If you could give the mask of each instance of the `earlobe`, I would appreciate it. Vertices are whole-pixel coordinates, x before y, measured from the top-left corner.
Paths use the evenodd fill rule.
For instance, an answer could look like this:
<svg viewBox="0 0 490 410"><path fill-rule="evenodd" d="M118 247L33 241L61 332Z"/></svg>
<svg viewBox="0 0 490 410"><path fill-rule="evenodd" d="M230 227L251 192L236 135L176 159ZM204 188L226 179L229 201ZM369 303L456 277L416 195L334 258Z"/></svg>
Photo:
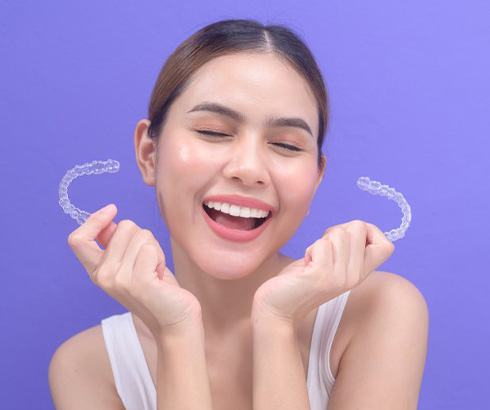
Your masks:
<svg viewBox="0 0 490 410"><path fill-rule="evenodd" d="M325 154L322 154L321 158L322 164L322 165L321 175L322 179L325 172L327 164L327 158Z"/></svg>
<svg viewBox="0 0 490 410"><path fill-rule="evenodd" d="M151 122L147 119L141 119L137 124L135 129L134 138L135 155L137 164L139 168L145 183L150 186L154 186L156 181L155 174L156 176L156 156L157 154L156 149L157 143L149 136L148 131Z"/></svg>
<svg viewBox="0 0 490 410"><path fill-rule="evenodd" d="M326 156L323 154L322 153L321 160L321 164L320 175L319 175L317 183L315 187L315 192L322 181L325 173L327 161Z"/></svg>

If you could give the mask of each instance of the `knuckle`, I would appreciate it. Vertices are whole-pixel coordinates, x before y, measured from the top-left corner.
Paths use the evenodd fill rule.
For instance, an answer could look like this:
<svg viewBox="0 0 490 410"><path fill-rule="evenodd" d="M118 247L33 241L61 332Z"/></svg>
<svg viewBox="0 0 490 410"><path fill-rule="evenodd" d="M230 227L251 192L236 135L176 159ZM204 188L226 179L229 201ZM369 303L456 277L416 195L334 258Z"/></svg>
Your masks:
<svg viewBox="0 0 490 410"><path fill-rule="evenodd" d="M344 228L340 227L335 227L333 228L332 228L329 234L332 238L345 239L348 234L348 233Z"/></svg>
<svg viewBox="0 0 490 410"><path fill-rule="evenodd" d="M153 240L154 238L154 237L151 231L147 229L143 229L138 232L138 235L142 236L142 238Z"/></svg>
<svg viewBox="0 0 490 410"><path fill-rule="evenodd" d="M95 268L93 271L89 271L89 276L92 282L98 284L98 278L100 271L100 266L99 268Z"/></svg>
<svg viewBox="0 0 490 410"><path fill-rule="evenodd" d="M351 222L352 227L358 229L363 229L363 230L367 229L367 226L365 222L361 220L357 219Z"/></svg>
<svg viewBox="0 0 490 410"><path fill-rule="evenodd" d="M111 279L113 275L112 269L103 266L98 269L93 273L92 278L94 282L105 288L105 287L109 287L111 285L112 279Z"/></svg>
<svg viewBox="0 0 490 410"><path fill-rule="evenodd" d="M118 226L125 229L132 228L133 228L137 225L132 220L128 219L124 219L119 222Z"/></svg>
<svg viewBox="0 0 490 410"><path fill-rule="evenodd" d="M351 224L356 225L365 225L365 222L359 219L355 219L351 221Z"/></svg>
<svg viewBox="0 0 490 410"><path fill-rule="evenodd" d="M347 224L346 231L351 232L367 232L367 226L365 222L361 220L357 219L354 219L356 220L352 220L348 225Z"/></svg>
<svg viewBox="0 0 490 410"><path fill-rule="evenodd" d="M331 233L328 234L323 236L317 239L313 244L313 246L324 246L326 242L330 243L332 242L331 239L332 238Z"/></svg>
<svg viewBox="0 0 490 410"><path fill-rule="evenodd" d="M76 232L73 232L68 236L67 241L70 246L70 247L74 247L81 242L81 237L80 233Z"/></svg>

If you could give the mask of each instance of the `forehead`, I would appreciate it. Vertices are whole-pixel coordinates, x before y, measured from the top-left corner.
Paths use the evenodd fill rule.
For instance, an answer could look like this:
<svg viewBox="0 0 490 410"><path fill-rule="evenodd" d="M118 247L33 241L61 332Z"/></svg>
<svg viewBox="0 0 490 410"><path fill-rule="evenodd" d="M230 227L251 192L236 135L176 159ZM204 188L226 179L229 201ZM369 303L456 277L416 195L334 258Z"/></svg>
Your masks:
<svg viewBox="0 0 490 410"><path fill-rule="evenodd" d="M185 90L179 99L183 109L189 109L203 101L213 101L229 106L242 113L252 121L256 120L260 122L262 118L271 115L282 116L286 115L302 117L307 121L315 136L318 131L318 114L316 100L306 80L287 61L273 53L241 53L217 57L200 67L192 76Z"/></svg>

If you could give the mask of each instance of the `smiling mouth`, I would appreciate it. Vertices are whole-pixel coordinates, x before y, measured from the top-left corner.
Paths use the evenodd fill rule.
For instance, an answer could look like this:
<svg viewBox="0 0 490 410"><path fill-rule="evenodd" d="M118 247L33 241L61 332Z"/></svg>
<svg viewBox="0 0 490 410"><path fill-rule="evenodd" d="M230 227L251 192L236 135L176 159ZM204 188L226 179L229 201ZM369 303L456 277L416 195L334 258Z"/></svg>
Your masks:
<svg viewBox="0 0 490 410"><path fill-rule="evenodd" d="M209 207L202 203L203 208L212 220L224 226L232 229L245 230L252 230L257 228L262 225L265 221L271 217L271 212L264 218L256 218L250 217L248 218L230 215Z"/></svg>

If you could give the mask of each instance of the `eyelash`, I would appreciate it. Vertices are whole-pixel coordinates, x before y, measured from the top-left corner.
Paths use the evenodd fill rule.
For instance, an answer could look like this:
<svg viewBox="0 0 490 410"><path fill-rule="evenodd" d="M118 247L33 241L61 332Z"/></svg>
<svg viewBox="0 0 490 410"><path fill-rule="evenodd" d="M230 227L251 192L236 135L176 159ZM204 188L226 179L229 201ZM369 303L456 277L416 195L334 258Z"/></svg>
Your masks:
<svg viewBox="0 0 490 410"><path fill-rule="evenodd" d="M197 130L198 133L206 135L218 137L222 137L229 136L229 135L222 133L204 130ZM279 143L278 143L273 144L276 145L291 151L298 152L303 150L295 146L289 144Z"/></svg>

